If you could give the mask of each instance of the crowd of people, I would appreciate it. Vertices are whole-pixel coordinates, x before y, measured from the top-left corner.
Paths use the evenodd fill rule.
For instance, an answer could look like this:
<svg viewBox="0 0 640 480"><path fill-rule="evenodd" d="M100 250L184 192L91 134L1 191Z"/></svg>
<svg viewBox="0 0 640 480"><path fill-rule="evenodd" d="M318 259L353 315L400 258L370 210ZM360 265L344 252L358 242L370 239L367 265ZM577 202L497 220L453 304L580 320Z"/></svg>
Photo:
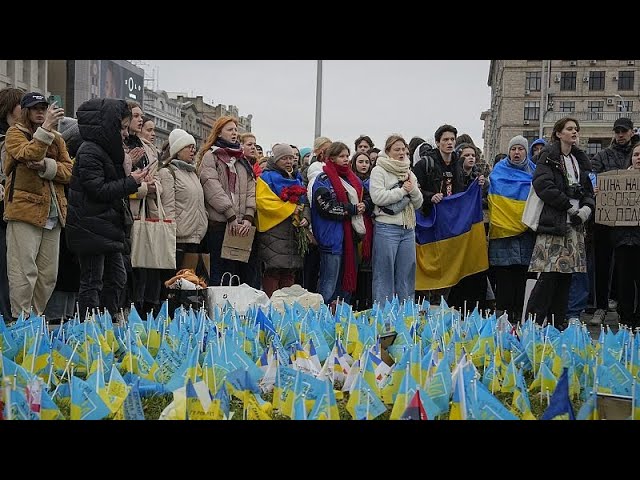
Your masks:
<svg viewBox="0 0 640 480"><path fill-rule="evenodd" d="M505 312L515 321L530 313L538 322L553 321L560 329L594 302L593 323L602 323L610 300L617 300L621 323L640 327L636 295L640 269L640 227L607 227L593 222L597 189L591 175L616 169L640 169L640 146L630 118L616 120L612 145L590 158L579 147L579 121L568 116L555 123L550 140L538 139L530 143L520 135L511 138L507 152L488 166L472 138L446 123L435 130L433 146L418 136L407 142L399 133L390 135L379 150L367 134L356 139L352 145L324 137L316 138L312 147L299 148L284 142L272 146L271 155L265 158L253 132L239 134L237 118L225 115L217 119L208 138L199 147L190 132L175 128L161 149L156 148L154 124L137 102L97 97L81 104L73 119L39 93L9 88L0 91L0 131L2 135L3 215L0 250L0 311L6 322L31 312L58 319L104 307L116 316L132 304L141 312L157 310L168 293L164 282L189 263L212 285L219 285L226 271L270 296L278 289L297 283L321 295L329 306L342 299L361 311L395 296L411 300L426 296L436 303L442 298L458 308L464 303ZM488 239L489 269L460 279L458 285L433 291L416 291L416 215L429 216L440 202L469 188L474 181L480 184ZM131 258L131 227L144 208L145 216L156 219L161 213L176 224L176 269L133 268ZM544 204L535 233L522 222L521 210L504 208L504 198L525 199L532 188ZM223 258L222 252L229 237L253 237L248 262ZM525 286L528 278L538 279L525 306Z"/></svg>

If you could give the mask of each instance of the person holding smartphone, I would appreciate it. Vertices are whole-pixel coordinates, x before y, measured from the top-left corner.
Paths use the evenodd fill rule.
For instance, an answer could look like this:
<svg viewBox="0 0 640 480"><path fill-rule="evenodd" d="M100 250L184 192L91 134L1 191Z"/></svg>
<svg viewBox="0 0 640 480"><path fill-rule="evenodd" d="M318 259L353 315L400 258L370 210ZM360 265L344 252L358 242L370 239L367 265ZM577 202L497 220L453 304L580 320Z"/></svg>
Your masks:
<svg viewBox="0 0 640 480"><path fill-rule="evenodd" d="M58 269L58 255L61 227L65 224L67 212L67 201L63 187L70 182L72 164L63 138L55 130L59 120L64 117L64 110L55 104L50 104L40 92L32 92L24 95L21 100L20 120L8 129L5 142L6 154L4 172L7 177L4 218L7 222L7 257L12 317L16 318L21 314L27 315L33 310L37 314L42 314L55 287Z"/></svg>
<svg viewBox="0 0 640 480"><path fill-rule="evenodd" d="M125 150L125 173L143 171L143 179L136 193L129 196L130 207L134 217L139 216L143 198L146 198L146 217L153 218L158 218L157 196L162 194L161 183L158 171L158 152L154 145L142 140L144 121L143 110L138 102L127 100L127 104L131 112L131 121L129 127L129 136L124 140ZM158 311L160 304L160 296L162 284L160 271L152 269L132 268L129 256L127 254L125 261L128 273L128 298L123 307L128 307L132 302L140 313L145 313L152 309Z"/></svg>
<svg viewBox="0 0 640 480"><path fill-rule="evenodd" d="M110 99L91 99L80 105L77 112L79 129L84 141L77 152L69 192L69 216L65 231L69 250L78 255L80 266L80 285L78 298L81 321L85 319L85 314L93 308L105 308L115 317L125 288L126 274L123 255L130 252L126 231L131 228L132 220L127 199L129 195L137 191L146 174L145 169L139 169L129 174L125 174L123 141L128 135L131 113L124 100Z"/></svg>

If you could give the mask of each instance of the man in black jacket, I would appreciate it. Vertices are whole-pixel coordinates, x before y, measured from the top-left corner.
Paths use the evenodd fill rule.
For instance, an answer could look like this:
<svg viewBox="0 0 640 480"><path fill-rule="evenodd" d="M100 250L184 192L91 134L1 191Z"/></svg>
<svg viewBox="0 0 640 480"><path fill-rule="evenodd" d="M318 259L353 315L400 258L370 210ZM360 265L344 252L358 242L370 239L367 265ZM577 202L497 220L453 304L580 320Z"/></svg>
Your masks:
<svg viewBox="0 0 640 480"><path fill-rule="evenodd" d="M77 152L69 190L68 215L66 226L66 236L69 250L78 255L80 266L80 285L78 298L81 321L92 308L105 307L113 316L116 312L127 279L122 255L127 249L125 218L131 218L127 200L128 194L135 193L147 172L146 168L137 170L126 178L123 165L124 157L123 141L127 138L131 113L124 100L112 99L92 99L82 103L77 112L79 130L84 141Z"/></svg>
<svg viewBox="0 0 640 480"><path fill-rule="evenodd" d="M458 156L454 151L457 134L457 128L446 124L439 127L434 134L437 149L422 149L424 144L418 147L414 153L420 157L418 161L414 163L413 171L418 181L424 200L422 209L425 215L429 214L433 205L438 203L445 197L465 190L458 165Z"/></svg>
<svg viewBox="0 0 640 480"><path fill-rule="evenodd" d="M454 151L457 134L457 129L451 125L446 124L439 127L434 134L436 149L429 149L426 143L419 146L414 153L414 164L412 168L420 187L423 198L422 213L429 216L434 205L440 202L443 198L465 190L460 168L458 156ZM441 295L447 300L450 288L431 291L430 296L431 303L439 304ZM416 297L427 295L426 291L416 291Z"/></svg>
<svg viewBox="0 0 640 480"><path fill-rule="evenodd" d="M616 294L615 284L617 277L613 272L613 246L611 242L611 231L613 227L594 223L593 235L595 251L595 296L596 310L590 322L593 326L600 324L604 321L609 304L609 298L615 300ZM593 170L597 174L615 170L626 170L630 164L630 157L633 146L640 141L639 136L634 133L633 123L630 118L622 117L616 120L613 127L614 137L609 147L602 150L595 154L591 161Z"/></svg>

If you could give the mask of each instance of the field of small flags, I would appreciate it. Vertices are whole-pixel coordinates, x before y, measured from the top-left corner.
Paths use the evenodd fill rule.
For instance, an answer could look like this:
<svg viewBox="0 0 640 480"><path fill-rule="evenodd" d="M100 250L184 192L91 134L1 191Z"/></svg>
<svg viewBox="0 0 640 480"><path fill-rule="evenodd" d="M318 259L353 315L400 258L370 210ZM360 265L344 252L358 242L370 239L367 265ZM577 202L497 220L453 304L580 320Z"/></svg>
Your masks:
<svg viewBox="0 0 640 480"><path fill-rule="evenodd" d="M640 370L638 335L622 327L615 333L603 328L598 339L593 341L585 325L573 323L561 333L551 325L541 327L530 320L513 326L506 317L484 316L475 309L465 317L442 301L442 307L395 301L363 312L353 312L349 304L339 304L334 315L324 304L319 310L307 309L295 303L282 313L274 309L251 308L242 316L229 304L214 308L212 319L205 310L178 309L170 316L166 302L156 316L149 312L144 320L133 308L123 325L115 324L109 314L94 313L82 323L78 317L51 329L42 317L33 315L8 326L0 320L1 415L4 420L87 420L110 419L246 420L499 419L598 419L595 391L633 397L633 419L640 418L635 381ZM380 335L392 331L398 335L387 351L394 361L392 368L384 363Z"/></svg>

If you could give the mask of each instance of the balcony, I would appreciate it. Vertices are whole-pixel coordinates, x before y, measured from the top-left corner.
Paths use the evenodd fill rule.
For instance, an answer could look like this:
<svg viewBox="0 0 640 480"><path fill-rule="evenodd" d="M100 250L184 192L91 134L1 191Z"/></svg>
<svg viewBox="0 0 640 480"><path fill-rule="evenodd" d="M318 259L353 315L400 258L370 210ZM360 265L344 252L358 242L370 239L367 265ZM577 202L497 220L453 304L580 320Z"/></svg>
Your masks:
<svg viewBox="0 0 640 480"><path fill-rule="evenodd" d="M550 111L545 113L544 118L544 125L552 125L557 121L565 117L572 117L579 121L581 126L612 126L616 119L623 117L629 117L634 123L634 125L640 123L640 112L560 112Z"/></svg>

